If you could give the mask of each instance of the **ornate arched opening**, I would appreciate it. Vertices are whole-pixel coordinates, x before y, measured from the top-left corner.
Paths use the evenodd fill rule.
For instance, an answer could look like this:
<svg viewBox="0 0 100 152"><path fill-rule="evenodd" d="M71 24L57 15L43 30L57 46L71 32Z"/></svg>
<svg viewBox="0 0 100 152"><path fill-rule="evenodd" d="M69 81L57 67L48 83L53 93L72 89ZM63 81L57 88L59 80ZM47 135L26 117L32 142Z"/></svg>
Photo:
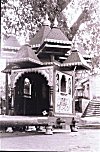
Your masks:
<svg viewBox="0 0 100 152"><path fill-rule="evenodd" d="M43 112L45 109L48 114L49 110L49 89L48 82L44 76L36 72L28 72L30 73L25 73L20 76L15 85L15 94L14 107L14 111L15 115L19 115L42 116L43 114Z"/></svg>
<svg viewBox="0 0 100 152"><path fill-rule="evenodd" d="M66 80L65 75L62 75L61 82L61 92L66 92Z"/></svg>

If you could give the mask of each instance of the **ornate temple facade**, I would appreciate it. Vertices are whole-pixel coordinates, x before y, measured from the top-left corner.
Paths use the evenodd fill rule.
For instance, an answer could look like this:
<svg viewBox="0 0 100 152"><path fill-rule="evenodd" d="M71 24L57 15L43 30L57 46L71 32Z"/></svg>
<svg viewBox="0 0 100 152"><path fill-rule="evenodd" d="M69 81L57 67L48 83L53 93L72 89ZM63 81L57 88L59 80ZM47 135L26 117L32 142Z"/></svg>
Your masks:
<svg viewBox="0 0 100 152"><path fill-rule="evenodd" d="M47 115L56 117L64 117L73 116L75 113L75 98L74 100L75 92L75 77L77 72L81 70L89 70L90 66L83 57L77 50L71 50L71 46L72 42L68 40L68 39L59 28L56 18L54 24L52 28L50 28L50 23L47 17L42 27L30 41L29 43L22 46L20 48L13 57L8 59L7 62L8 63L6 67L3 71L10 77L11 92L10 101L10 107L7 100L7 113L8 115L10 110L10 115L33 116L42 116Z"/></svg>

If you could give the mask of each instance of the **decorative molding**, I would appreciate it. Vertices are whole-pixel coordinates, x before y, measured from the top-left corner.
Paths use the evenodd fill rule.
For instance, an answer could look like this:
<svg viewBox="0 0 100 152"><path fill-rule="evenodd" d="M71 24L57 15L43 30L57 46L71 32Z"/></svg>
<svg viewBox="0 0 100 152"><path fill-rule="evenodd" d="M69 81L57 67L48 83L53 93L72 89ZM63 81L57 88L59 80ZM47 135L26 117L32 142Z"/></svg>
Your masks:
<svg viewBox="0 0 100 152"><path fill-rule="evenodd" d="M39 73L45 77L48 82L49 87L50 86L53 86L53 67L48 67L44 68L38 68L26 69L22 69L18 70L20 69L16 70L12 70L11 77L11 87L14 88L18 79L24 74L27 73L33 72L37 73L35 72Z"/></svg>

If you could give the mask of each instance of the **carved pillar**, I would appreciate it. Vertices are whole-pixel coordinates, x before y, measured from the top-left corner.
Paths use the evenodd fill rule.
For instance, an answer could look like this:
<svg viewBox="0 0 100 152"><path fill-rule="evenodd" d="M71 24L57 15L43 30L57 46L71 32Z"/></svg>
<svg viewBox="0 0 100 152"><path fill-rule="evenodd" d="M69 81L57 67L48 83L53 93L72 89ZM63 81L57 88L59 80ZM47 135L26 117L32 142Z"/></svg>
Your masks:
<svg viewBox="0 0 100 152"><path fill-rule="evenodd" d="M75 101L77 89L75 87L75 83L76 71L76 65L73 72L73 100L72 105L73 109L72 107L73 114L75 114Z"/></svg>
<svg viewBox="0 0 100 152"><path fill-rule="evenodd" d="M53 114L53 86L50 86L50 91L49 89L50 97L50 102L49 113L48 122L48 126L46 126L46 130L45 134L50 135L54 134L53 133L52 126L52 120L53 116L52 118Z"/></svg>
<svg viewBox="0 0 100 152"><path fill-rule="evenodd" d="M6 73L6 78L5 87L5 91L6 95L5 93L6 101L6 106L5 104L6 108L6 113L7 115L9 110L8 101L8 73Z"/></svg>
<svg viewBox="0 0 100 152"><path fill-rule="evenodd" d="M48 77L49 75L49 83L50 91L49 89L50 100L49 98L50 102L49 112L48 121L48 127L47 125L45 134L50 135L52 135L53 134L52 125L53 111L53 103L54 105L53 98L53 69L49 69L48 75L49 73Z"/></svg>
<svg viewBox="0 0 100 152"><path fill-rule="evenodd" d="M53 86L50 86L50 105L49 112L49 116L53 116Z"/></svg>
<svg viewBox="0 0 100 152"><path fill-rule="evenodd" d="M11 88L11 115L13 115L14 111L14 88Z"/></svg>
<svg viewBox="0 0 100 152"><path fill-rule="evenodd" d="M72 111L74 115L75 113L75 98L76 94L75 85L75 77L73 77L73 98L72 107Z"/></svg>

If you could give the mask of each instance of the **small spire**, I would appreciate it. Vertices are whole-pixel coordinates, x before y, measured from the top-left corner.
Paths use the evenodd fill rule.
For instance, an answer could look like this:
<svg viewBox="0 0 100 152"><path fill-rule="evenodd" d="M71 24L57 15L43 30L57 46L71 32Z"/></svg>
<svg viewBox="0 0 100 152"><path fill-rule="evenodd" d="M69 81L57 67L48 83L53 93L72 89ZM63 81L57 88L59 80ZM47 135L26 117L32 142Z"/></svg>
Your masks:
<svg viewBox="0 0 100 152"><path fill-rule="evenodd" d="M56 17L55 16L53 27L58 27L58 22Z"/></svg>
<svg viewBox="0 0 100 152"><path fill-rule="evenodd" d="M46 14L45 19L43 25L44 25L47 26L45 25L50 26L50 21L48 19L48 14Z"/></svg>

